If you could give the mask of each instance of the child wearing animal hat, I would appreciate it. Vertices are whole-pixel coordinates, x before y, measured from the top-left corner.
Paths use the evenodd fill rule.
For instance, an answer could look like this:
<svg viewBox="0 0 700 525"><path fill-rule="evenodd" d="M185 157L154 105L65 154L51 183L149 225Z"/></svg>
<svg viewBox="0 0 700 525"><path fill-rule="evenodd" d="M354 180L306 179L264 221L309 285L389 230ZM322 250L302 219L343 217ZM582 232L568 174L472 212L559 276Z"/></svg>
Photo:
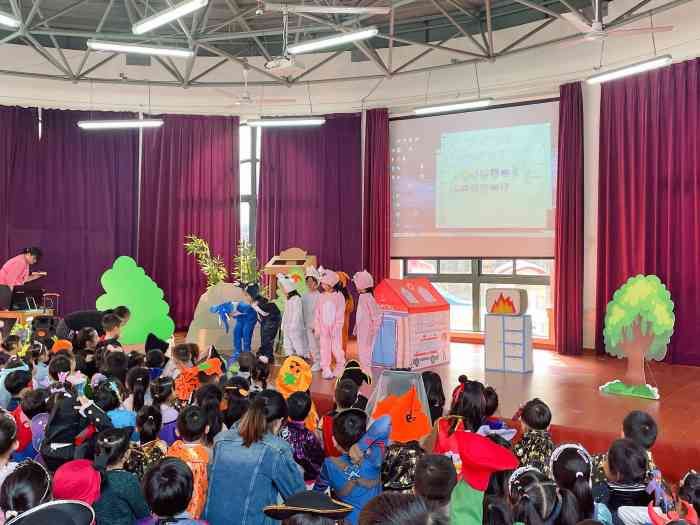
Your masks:
<svg viewBox="0 0 700 525"><path fill-rule="evenodd" d="M357 336L359 359L361 366L364 370L370 370L372 362L372 352L375 340L380 328L382 320L382 313L373 295L374 280L371 274L366 271L355 273L353 281L360 295L358 300L355 331L355 335Z"/></svg>

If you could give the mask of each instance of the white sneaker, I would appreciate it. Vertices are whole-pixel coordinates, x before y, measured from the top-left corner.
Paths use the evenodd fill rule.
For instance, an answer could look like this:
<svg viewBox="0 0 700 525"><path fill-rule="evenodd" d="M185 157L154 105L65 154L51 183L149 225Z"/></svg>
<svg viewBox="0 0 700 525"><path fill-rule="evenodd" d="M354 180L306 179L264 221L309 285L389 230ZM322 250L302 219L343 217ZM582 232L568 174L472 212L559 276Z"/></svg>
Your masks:
<svg viewBox="0 0 700 525"><path fill-rule="evenodd" d="M331 380L335 378L336 376L329 370L324 370L322 374L322 378L326 380Z"/></svg>
<svg viewBox="0 0 700 525"><path fill-rule="evenodd" d="M319 363L316 362L312 364L311 371L313 373L320 371L321 371L321 367Z"/></svg>

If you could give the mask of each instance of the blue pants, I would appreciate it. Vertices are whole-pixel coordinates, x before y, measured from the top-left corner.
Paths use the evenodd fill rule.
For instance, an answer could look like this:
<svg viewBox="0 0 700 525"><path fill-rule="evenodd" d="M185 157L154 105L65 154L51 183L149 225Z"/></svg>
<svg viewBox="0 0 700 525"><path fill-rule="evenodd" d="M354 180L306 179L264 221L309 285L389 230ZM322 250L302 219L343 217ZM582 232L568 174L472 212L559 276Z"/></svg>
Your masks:
<svg viewBox="0 0 700 525"><path fill-rule="evenodd" d="M256 324L256 320L249 320L242 318L237 319L233 335L233 343L234 349L233 354L228 364L234 363L242 351L250 352L252 343L253 332Z"/></svg>

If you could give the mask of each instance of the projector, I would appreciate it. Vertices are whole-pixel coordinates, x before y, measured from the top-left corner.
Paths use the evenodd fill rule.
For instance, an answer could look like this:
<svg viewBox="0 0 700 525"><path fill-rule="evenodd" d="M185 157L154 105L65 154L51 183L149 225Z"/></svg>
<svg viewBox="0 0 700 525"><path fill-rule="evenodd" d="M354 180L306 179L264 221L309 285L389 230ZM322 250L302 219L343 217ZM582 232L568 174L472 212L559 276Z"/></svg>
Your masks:
<svg viewBox="0 0 700 525"><path fill-rule="evenodd" d="M292 68L296 65L293 57L289 56L284 56L280 57L275 57L267 62L266 62L264 66L266 70L273 71L282 70Z"/></svg>

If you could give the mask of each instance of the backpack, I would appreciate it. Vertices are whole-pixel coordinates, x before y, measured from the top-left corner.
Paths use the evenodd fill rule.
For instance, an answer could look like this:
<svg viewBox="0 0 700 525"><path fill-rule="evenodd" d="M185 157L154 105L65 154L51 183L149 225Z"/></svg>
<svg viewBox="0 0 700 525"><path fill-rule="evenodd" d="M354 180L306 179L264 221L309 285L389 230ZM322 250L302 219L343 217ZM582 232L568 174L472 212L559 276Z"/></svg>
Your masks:
<svg viewBox="0 0 700 525"><path fill-rule="evenodd" d="M417 462L425 453L425 451L416 440L403 443L393 443L386 448L385 456L383 461L381 477L384 490L393 490L397 491L409 490L413 488L415 481L415 473Z"/></svg>

